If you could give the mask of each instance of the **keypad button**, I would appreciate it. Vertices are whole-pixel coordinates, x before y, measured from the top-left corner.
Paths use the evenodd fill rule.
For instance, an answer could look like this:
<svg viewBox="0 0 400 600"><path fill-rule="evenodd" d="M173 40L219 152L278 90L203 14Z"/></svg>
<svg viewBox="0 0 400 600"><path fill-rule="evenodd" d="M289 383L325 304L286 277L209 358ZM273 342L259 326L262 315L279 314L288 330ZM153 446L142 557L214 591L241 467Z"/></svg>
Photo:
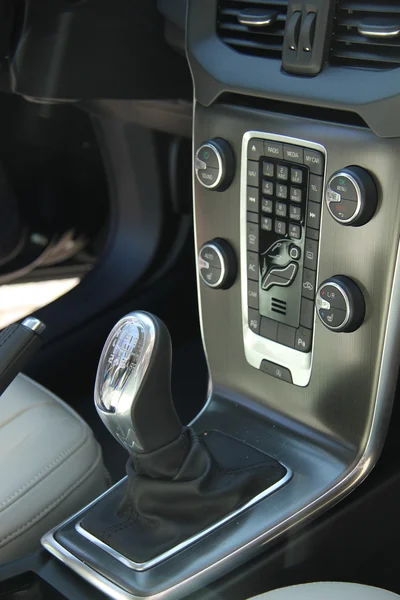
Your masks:
<svg viewBox="0 0 400 600"><path fill-rule="evenodd" d="M261 207L262 212L269 214L272 214L273 210L273 201L268 199L263 198L262 200Z"/></svg>
<svg viewBox="0 0 400 600"><path fill-rule="evenodd" d="M320 225L321 211L321 205L313 202L309 202L307 209L307 226L315 229L319 229Z"/></svg>
<svg viewBox="0 0 400 600"><path fill-rule="evenodd" d="M302 327L296 330L295 343L295 349L304 352L310 352L312 343L312 330Z"/></svg>
<svg viewBox="0 0 400 600"><path fill-rule="evenodd" d="M248 280L248 306L251 308L258 309L259 305L259 286L258 281Z"/></svg>
<svg viewBox="0 0 400 600"><path fill-rule="evenodd" d="M247 163L247 181L248 185L255 186L256 188L259 184L259 163L258 161L254 161L248 160Z"/></svg>
<svg viewBox="0 0 400 600"><path fill-rule="evenodd" d="M259 190L256 188L252 187L248 187L247 190L247 210L251 211L258 212L259 208Z"/></svg>
<svg viewBox="0 0 400 600"><path fill-rule="evenodd" d="M261 320L260 331L260 336L264 337L273 341L277 341L278 327L278 322L268 318L262 316Z"/></svg>
<svg viewBox="0 0 400 600"><path fill-rule="evenodd" d="M316 287L316 272L306 268L303 271L302 295L307 298L311 300L315 299Z"/></svg>
<svg viewBox="0 0 400 600"><path fill-rule="evenodd" d="M291 187L290 190L290 199L291 201L301 203L302 199L302 190L299 188L295 187Z"/></svg>
<svg viewBox="0 0 400 600"><path fill-rule="evenodd" d="M301 227L298 225L290 223L289 226L289 235L292 239L296 239L297 240L301 239Z"/></svg>
<svg viewBox="0 0 400 600"><path fill-rule="evenodd" d="M266 177L273 177L274 175L274 164L267 162L263 162L263 175Z"/></svg>
<svg viewBox="0 0 400 600"><path fill-rule="evenodd" d="M248 323L249 327L254 333L259 334L261 317L258 311L250 308L248 310Z"/></svg>
<svg viewBox="0 0 400 600"><path fill-rule="evenodd" d="M312 150L304 149L304 164L309 166L311 173L318 175L323 175L324 167L324 159L322 153Z"/></svg>
<svg viewBox="0 0 400 600"><path fill-rule="evenodd" d="M315 271L317 269L318 247L318 242L314 240L306 238L304 251L304 267L311 269Z"/></svg>
<svg viewBox="0 0 400 600"><path fill-rule="evenodd" d="M261 217L261 229L265 231L272 231L272 219L268 217Z"/></svg>
<svg viewBox="0 0 400 600"><path fill-rule="evenodd" d="M277 342L283 345L293 348L295 340L296 329L292 327L282 323L280 323L278 327L278 333Z"/></svg>
<svg viewBox="0 0 400 600"><path fill-rule="evenodd" d="M275 214L280 217L286 217L287 215L287 205L283 203L277 202L276 201L275 210Z"/></svg>
<svg viewBox="0 0 400 600"><path fill-rule="evenodd" d="M283 157L283 145L280 143L278 143L270 141L266 141L265 143L264 141L264 155L268 157L273 157L278 159L282 159Z"/></svg>
<svg viewBox="0 0 400 600"><path fill-rule="evenodd" d="M276 175L277 179L287 181L288 179L288 167L282 165L278 165L277 167L277 171Z"/></svg>
<svg viewBox="0 0 400 600"><path fill-rule="evenodd" d="M293 168L291 170L291 181L292 183L301 184L303 181L303 174L302 170Z"/></svg>
<svg viewBox="0 0 400 600"><path fill-rule="evenodd" d="M276 195L277 197L282 199L286 199L288 194L288 189L286 185L281 184L277 184L276 187Z"/></svg>
<svg viewBox="0 0 400 600"><path fill-rule="evenodd" d="M309 200L314 202L321 203L322 199L323 187L323 178L317 175L311 174L309 184Z"/></svg>
<svg viewBox="0 0 400 600"><path fill-rule="evenodd" d="M303 148L302 148L298 146L286 145L285 143L284 148L284 159L292 162L303 163L303 152L304 154Z"/></svg>
<svg viewBox="0 0 400 600"><path fill-rule="evenodd" d="M303 297L301 302L300 321L300 325L309 329L312 329L313 325L314 317L314 303L313 301ZM257 300L258 302L258 297Z"/></svg>
<svg viewBox="0 0 400 600"><path fill-rule="evenodd" d="M263 360L260 366L260 370L265 373L283 381L288 383L292 383L292 376L290 370L286 368L266 360Z"/></svg>
<svg viewBox="0 0 400 600"><path fill-rule="evenodd" d="M247 248L252 251L257 252L258 252L259 248L259 228L257 224L249 223L247 223Z"/></svg>
<svg viewBox="0 0 400 600"><path fill-rule="evenodd" d="M248 279L254 280L258 281L259 277L259 258L257 254L252 252L248 252L247 255L247 271Z"/></svg>
<svg viewBox="0 0 400 600"><path fill-rule="evenodd" d="M248 155L248 159L254 160L258 160L263 154L264 149L264 145L263 140L261 140L253 138L249 141L247 153Z"/></svg>
<svg viewBox="0 0 400 600"><path fill-rule="evenodd" d="M262 184L262 190L263 194L268 195L273 195L274 191L274 186L273 182L265 180L264 180Z"/></svg>
<svg viewBox="0 0 400 600"><path fill-rule="evenodd" d="M286 235L286 230L287 226L285 222L278 220L276 220L275 223L275 232L280 235Z"/></svg>
<svg viewBox="0 0 400 600"><path fill-rule="evenodd" d="M301 209L299 206L294 205L290 205L289 214L291 220L297 221L301 221L302 216Z"/></svg>

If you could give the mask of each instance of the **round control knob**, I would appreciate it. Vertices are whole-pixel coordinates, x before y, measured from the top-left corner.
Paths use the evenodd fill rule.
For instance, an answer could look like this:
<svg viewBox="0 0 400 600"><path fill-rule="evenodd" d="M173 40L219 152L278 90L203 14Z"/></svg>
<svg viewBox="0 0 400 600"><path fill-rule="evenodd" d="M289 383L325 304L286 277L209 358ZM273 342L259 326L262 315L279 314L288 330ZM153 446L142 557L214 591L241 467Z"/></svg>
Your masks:
<svg viewBox="0 0 400 600"><path fill-rule="evenodd" d="M237 270L237 265L235 253L229 243L221 239L215 239L206 243L201 247L198 258L199 272L201 278L206 285L212 288L219 289L226 289L230 287L236 278Z"/></svg>
<svg viewBox="0 0 400 600"><path fill-rule="evenodd" d="M195 157L195 170L196 176L200 184L208 189L222 191L228 188L233 178L235 167L235 160L233 152L229 144L224 140L220 138L215 138L203 143L197 151Z"/></svg>
<svg viewBox="0 0 400 600"><path fill-rule="evenodd" d="M329 279L322 283L318 290L316 299L317 313L323 324L329 329L336 332L350 332L354 331L360 327L364 320L365 314L365 304L364 297L361 291L354 281L345 276L337 275Z"/></svg>
<svg viewBox="0 0 400 600"><path fill-rule="evenodd" d="M357 166L350 166L333 174L328 183L326 193L326 202L329 212L335 220L343 225L350 226L360 226L366 224L372 217L376 211L377 203L377 191L375 183L369 172L362 168Z"/></svg>

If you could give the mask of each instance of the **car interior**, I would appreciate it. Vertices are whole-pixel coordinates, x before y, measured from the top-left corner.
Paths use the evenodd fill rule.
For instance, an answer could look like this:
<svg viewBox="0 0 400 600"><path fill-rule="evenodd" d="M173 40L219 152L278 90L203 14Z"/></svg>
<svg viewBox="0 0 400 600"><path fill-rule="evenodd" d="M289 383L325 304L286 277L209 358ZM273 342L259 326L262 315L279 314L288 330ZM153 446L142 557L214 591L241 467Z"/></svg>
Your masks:
<svg viewBox="0 0 400 600"><path fill-rule="evenodd" d="M0 271L0 599L5 600L135 600L246 600L257 596L269 600L385 600L400 598L398 566L400 485L399 397L400 333L400 4L399 0L89 0L0 0Z"/></svg>

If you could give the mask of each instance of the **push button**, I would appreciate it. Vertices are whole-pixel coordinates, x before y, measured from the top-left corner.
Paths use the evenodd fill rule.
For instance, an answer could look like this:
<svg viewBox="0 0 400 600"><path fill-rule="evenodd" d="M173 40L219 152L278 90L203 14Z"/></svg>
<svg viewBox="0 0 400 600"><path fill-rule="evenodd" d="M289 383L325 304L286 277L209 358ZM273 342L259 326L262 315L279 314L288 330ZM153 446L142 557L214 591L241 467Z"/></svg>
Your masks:
<svg viewBox="0 0 400 600"><path fill-rule="evenodd" d="M345 323L347 315L346 311L334 308L328 309L322 309L324 308L318 310L320 319L322 320L324 324L331 328L337 328L341 327Z"/></svg>
<svg viewBox="0 0 400 600"><path fill-rule="evenodd" d="M295 339L296 329L283 323L279 323L278 329L278 333L277 342L288 347L292 348L294 347Z"/></svg>
<svg viewBox="0 0 400 600"><path fill-rule="evenodd" d="M249 279L258 281L259 277L259 258L257 254L256 253L248 252L247 255L247 271L248 277Z"/></svg>
<svg viewBox="0 0 400 600"><path fill-rule="evenodd" d="M260 336L264 337L273 341L277 341L278 327L278 322L268 318L262 316L261 320L260 331Z"/></svg>
<svg viewBox="0 0 400 600"><path fill-rule="evenodd" d="M263 198L261 208L262 212L269 214L272 214L273 210L273 201L268 199Z"/></svg>
<svg viewBox="0 0 400 600"><path fill-rule="evenodd" d="M258 212L259 208L259 190L256 188L252 187L248 187L247 190L247 210L250 211Z"/></svg>
<svg viewBox="0 0 400 600"><path fill-rule="evenodd" d="M342 199L338 202L331 202L329 206L330 212L339 220L343 220L345 221L353 217L357 210L358 206L357 202L349 200Z"/></svg>
<svg viewBox="0 0 400 600"><path fill-rule="evenodd" d="M329 285L325 285L321 290L320 295L322 299L328 301L331 308L336 308L345 311L347 309L345 300L343 295L335 286Z"/></svg>
<svg viewBox="0 0 400 600"><path fill-rule="evenodd" d="M324 167L324 162L322 153L312 150L304 149L304 164L310 168L310 172L317 175L323 175Z"/></svg>
<svg viewBox="0 0 400 600"><path fill-rule="evenodd" d="M258 252L259 248L259 229L257 224L249 223L247 223L247 248L252 251L257 252Z"/></svg>
<svg viewBox="0 0 400 600"><path fill-rule="evenodd" d="M217 252L213 247L207 245L201 249L200 254L201 259L203 259L208 266L216 268L221 270L222 266L220 258ZM204 267L208 268L205 264Z"/></svg>
<svg viewBox="0 0 400 600"><path fill-rule="evenodd" d="M259 161L257 160L262 156L263 152L264 145L263 140L259 140L254 138L249 141L248 148L248 159L255 160Z"/></svg>
<svg viewBox="0 0 400 600"><path fill-rule="evenodd" d="M254 281L250 280L248 282L248 305L249 307L254 309L258 309L259 305L259 290L258 281Z"/></svg>
<svg viewBox="0 0 400 600"><path fill-rule="evenodd" d="M303 272L302 295L310 300L314 300L316 291L316 272L309 269L305 268Z"/></svg>
<svg viewBox="0 0 400 600"><path fill-rule="evenodd" d="M209 167L219 169L219 164L217 155L215 151L211 146L203 145L197 153L197 158L205 164L204 168Z"/></svg>
<svg viewBox="0 0 400 600"><path fill-rule="evenodd" d="M303 297L301 304L300 321L300 325L309 329L312 329L313 325L314 317L314 302L308 299Z"/></svg>
<svg viewBox="0 0 400 600"><path fill-rule="evenodd" d="M262 190L263 194L268 195L273 195L274 191L274 186L273 182L264 180L262 184Z"/></svg>
<svg viewBox="0 0 400 600"><path fill-rule="evenodd" d="M320 225L321 209L321 205L313 202L309 202L307 210L307 226L312 228L319 229Z"/></svg>
<svg viewBox="0 0 400 600"><path fill-rule="evenodd" d="M303 174L302 170L293 168L291 170L291 182L294 183L298 184L302 184L303 180Z"/></svg>
<svg viewBox="0 0 400 600"><path fill-rule="evenodd" d="M311 174L309 184L309 200L314 202L321 203L322 199L323 185L323 178L317 175Z"/></svg>
<svg viewBox="0 0 400 600"><path fill-rule="evenodd" d="M220 173L219 169L217 169L210 167L206 167L205 169L199 170L197 171L197 175L200 180L203 184L207 186L211 186L215 184L217 181L220 175Z"/></svg>
<svg viewBox="0 0 400 600"><path fill-rule="evenodd" d="M263 175L270 178L274 176L274 164L266 162L263 162Z"/></svg>
<svg viewBox="0 0 400 600"><path fill-rule="evenodd" d="M255 186L256 188L259 184L259 163L258 161L254 161L248 160L247 163L247 181L248 185Z"/></svg>
<svg viewBox="0 0 400 600"><path fill-rule="evenodd" d="M303 148L297 146L287 145L285 143L284 148L284 159L292 162L303 163L304 153L304 152Z"/></svg>
<svg viewBox="0 0 400 600"><path fill-rule="evenodd" d="M247 212L247 221L250 222L258 224L260 218L259 213L251 212Z"/></svg>
<svg viewBox="0 0 400 600"><path fill-rule="evenodd" d="M298 263L292 262L285 267L281 268L274 267L263 277L261 288L266 291L267 291L274 286L279 286L284 287L288 286L292 283L296 276L298 268Z"/></svg>
<svg viewBox="0 0 400 600"><path fill-rule="evenodd" d="M266 360L263 360L260 367L260 370L265 373L283 381L290 383L292 383L292 376L290 370L286 368Z"/></svg>
<svg viewBox="0 0 400 600"><path fill-rule="evenodd" d="M299 225L293 224L289 224L289 235L292 239L296 239L297 240L301 239L301 228Z"/></svg>
<svg viewBox="0 0 400 600"><path fill-rule="evenodd" d="M212 286L218 284L221 278L222 271L221 270L216 268L211 267L207 269L201 269L201 275L205 282Z"/></svg>
<svg viewBox="0 0 400 600"><path fill-rule="evenodd" d="M312 343L312 330L302 327L296 330L295 342L294 346L296 350L307 353L310 352Z"/></svg>
<svg viewBox="0 0 400 600"><path fill-rule="evenodd" d="M278 165L277 168L277 176L276 174L277 179L284 180L284 181L288 180L288 167L282 165Z"/></svg>
<svg viewBox="0 0 400 600"><path fill-rule="evenodd" d="M299 206L291 205L290 206L290 210L289 215L291 220L297 221L301 221L302 216L301 212L301 208Z"/></svg>
<svg viewBox="0 0 400 600"><path fill-rule="evenodd" d="M283 145L280 143L276 143L271 141L267 141L265 142L264 143L264 152L265 156L270 157L281 159L283 158Z"/></svg>
<svg viewBox="0 0 400 600"><path fill-rule="evenodd" d="M305 247L304 266L315 271L317 268L318 246L318 242L312 239L306 238Z"/></svg>
<svg viewBox="0 0 400 600"><path fill-rule="evenodd" d="M253 309L249 309L248 312L248 323L249 327L254 333L259 334L260 326L260 322L261 318L259 312Z"/></svg>
<svg viewBox="0 0 400 600"><path fill-rule="evenodd" d="M331 190L339 194L342 198L356 202L357 202L357 190L355 186L351 180L347 177L341 176L340 175L335 177L329 182L329 186Z"/></svg>

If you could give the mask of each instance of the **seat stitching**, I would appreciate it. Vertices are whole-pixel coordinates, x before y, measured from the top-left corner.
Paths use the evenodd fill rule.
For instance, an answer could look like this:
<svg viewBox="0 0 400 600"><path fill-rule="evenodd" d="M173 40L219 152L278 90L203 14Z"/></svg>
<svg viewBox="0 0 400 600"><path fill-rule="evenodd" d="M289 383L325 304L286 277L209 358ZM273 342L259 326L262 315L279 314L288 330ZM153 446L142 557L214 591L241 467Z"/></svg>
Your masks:
<svg viewBox="0 0 400 600"><path fill-rule="evenodd" d="M9 534L4 538L0 539L0 547L3 547L7 543L17 538L21 534L26 532L31 526L36 524L63 500L67 497L84 481L96 470L102 458L100 450L99 450L97 459L93 465L70 487L42 510L34 517L22 526L13 532Z"/></svg>
<svg viewBox="0 0 400 600"><path fill-rule="evenodd" d="M47 475L54 470L52 467L56 466L61 460L78 451L86 442L89 436L89 429L83 426L79 423L81 429L85 429L85 436L79 443L70 446L49 463L38 473L32 478L0 503L0 512L8 505L22 495L22 493L27 491L30 489L41 480L42 480L44 475Z"/></svg>

